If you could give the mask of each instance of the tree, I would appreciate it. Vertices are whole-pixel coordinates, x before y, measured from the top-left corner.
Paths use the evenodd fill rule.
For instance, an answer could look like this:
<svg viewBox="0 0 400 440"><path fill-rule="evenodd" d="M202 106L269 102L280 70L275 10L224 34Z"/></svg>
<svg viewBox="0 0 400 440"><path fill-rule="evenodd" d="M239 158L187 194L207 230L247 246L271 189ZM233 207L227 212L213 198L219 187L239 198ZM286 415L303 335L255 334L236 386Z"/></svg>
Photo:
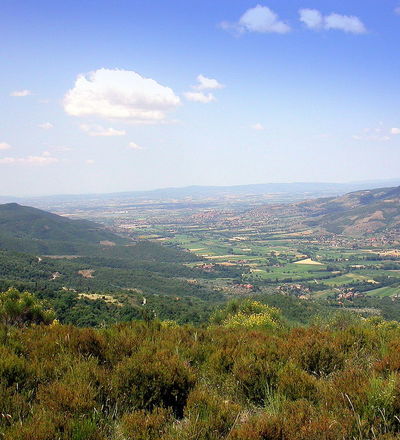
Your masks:
<svg viewBox="0 0 400 440"><path fill-rule="evenodd" d="M49 324L53 322L55 317L53 310L47 310L42 302L37 299L34 295L26 291L21 293L16 288L10 288L4 292L0 292L0 322L5 325L11 325L21 327L33 324Z"/></svg>

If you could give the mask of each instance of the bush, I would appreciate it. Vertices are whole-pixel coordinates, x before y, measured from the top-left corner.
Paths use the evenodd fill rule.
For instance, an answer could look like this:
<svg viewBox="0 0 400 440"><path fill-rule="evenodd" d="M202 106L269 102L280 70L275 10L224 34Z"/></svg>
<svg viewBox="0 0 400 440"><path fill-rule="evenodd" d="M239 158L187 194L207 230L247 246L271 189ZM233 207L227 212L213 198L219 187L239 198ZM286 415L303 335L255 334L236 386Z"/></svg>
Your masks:
<svg viewBox="0 0 400 440"><path fill-rule="evenodd" d="M312 401L316 401L318 396L318 383L317 379L291 363L287 363L278 373L277 390L289 400L295 400L304 399Z"/></svg>
<svg viewBox="0 0 400 440"><path fill-rule="evenodd" d="M154 351L152 347L148 347L137 354L122 361L115 369L112 379L112 383L115 399L119 400L124 408L137 410L141 409L151 411L156 407L171 408L177 417L182 417L188 394L195 384L195 377L192 369L175 355L167 351Z"/></svg>
<svg viewBox="0 0 400 440"><path fill-rule="evenodd" d="M125 414L122 417L119 426L119 430L125 439L138 440L159 440L169 425L174 420L169 410L161 408L157 408L152 412L147 412L143 410L138 410L131 413Z"/></svg>
<svg viewBox="0 0 400 440"><path fill-rule="evenodd" d="M197 438L200 434L202 439L213 440L217 440L225 437L230 432L237 420L241 410L241 406L227 399L221 397L213 390L205 386L199 386L190 393L185 410L186 423L175 430L176 438L180 439L185 438Z"/></svg>
<svg viewBox="0 0 400 440"><path fill-rule="evenodd" d="M18 356L7 348L3 346L0 346L0 382L8 386L16 385L19 387L24 387L28 380L33 376L33 372L28 363L24 358Z"/></svg>
<svg viewBox="0 0 400 440"><path fill-rule="evenodd" d="M11 288L4 292L0 293L0 322L6 325L12 325L21 327L33 324L49 324L54 321L55 316L53 311L45 309L43 303L37 300L35 296L28 292L20 293L17 289Z"/></svg>

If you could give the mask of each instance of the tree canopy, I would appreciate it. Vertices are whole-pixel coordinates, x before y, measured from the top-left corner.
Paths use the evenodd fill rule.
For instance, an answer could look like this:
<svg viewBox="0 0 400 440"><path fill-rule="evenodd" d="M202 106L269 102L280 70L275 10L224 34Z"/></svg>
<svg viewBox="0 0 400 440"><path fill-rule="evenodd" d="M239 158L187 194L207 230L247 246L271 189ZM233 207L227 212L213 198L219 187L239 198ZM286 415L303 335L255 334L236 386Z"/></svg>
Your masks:
<svg viewBox="0 0 400 440"><path fill-rule="evenodd" d="M49 324L53 322L55 317L54 312L45 308L44 304L40 301L32 294L26 291L21 293L16 288L10 288L6 291L0 293L0 322L5 325L11 325L21 327L33 324Z"/></svg>

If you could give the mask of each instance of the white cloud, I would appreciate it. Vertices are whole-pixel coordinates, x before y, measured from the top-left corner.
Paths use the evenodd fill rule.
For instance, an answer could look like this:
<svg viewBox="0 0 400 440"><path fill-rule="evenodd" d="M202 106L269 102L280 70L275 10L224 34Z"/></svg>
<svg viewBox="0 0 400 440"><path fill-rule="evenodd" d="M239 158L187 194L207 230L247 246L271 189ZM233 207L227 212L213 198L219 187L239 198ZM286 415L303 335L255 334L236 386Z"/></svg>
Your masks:
<svg viewBox="0 0 400 440"><path fill-rule="evenodd" d="M391 129L391 134L395 135L399 135L400 133L400 128L397 128L395 127Z"/></svg>
<svg viewBox="0 0 400 440"><path fill-rule="evenodd" d="M264 126L260 123L256 123L252 125L251 128L258 131L261 131L265 129Z"/></svg>
<svg viewBox="0 0 400 440"><path fill-rule="evenodd" d="M206 77L201 74L197 77L198 84L192 87L197 90L202 90L219 89L224 87L224 85L220 83L215 79Z"/></svg>
<svg viewBox="0 0 400 440"><path fill-rule="evenodd" d="M96 125L80 124L80 129L86 133L90 136L99 136L103 137L118 136L122 136L126 135L126 131L124 130L120 130L112 128L105 128L100 125Z"/></svg>
<svg viewBox="0 0 400 440"><path fill-rule="evenodd" d="M96 116L108 119L115 119L138 124L149 124L165 122L167 112L174 109L180 104L180 100L171 88L161 85L153 79L145 78L133 71L103 68L84 75L79 75L75 82L74 88L68 91L64 98L64 108L67 113L74 116Z"/></svg>
<svg viewBox="0 0 400 440"><path fill-rule="evenodd" d="M268 7L260 5L258 5L253 8L248 9L240 18L238 22L234 23L224 22L221 23L221 27L226 30L233 30L240 33L248 32L267 33L277 33L282 34L287 33L291 30L290 26L283 21L279 19L278 15Z"/></svg>
<svg viewBox="0 0 400 440"><path fill-rule="evenodd" d="M216 100L215 96L211 93L204 93L204 90L212 90L219 89L225 87L223 84L219 83L216 79L206 77L200 73L197 78L198 84L192 86L193 91L185 92L184 95L187 100L195 102L204 103L209 103Z"/></svg>
<svg viewBox="0 0 400 440"><path fill-rule="evenodd" d="M45 151L41 156L14 157L0 158L0 164L20 164L24 165L43 166L53 164L59 162L57 158L47 155Z"/></svg>
<svg viewBox="0 0 400 440"><path fill-rule="evenodd" d="M136 150L143 150L143 147L139 145L134 142L131 142L129 143L127 148L129 149Z"/></svg>
<svg viewBox="0 0 400 440"><path fill-rule="evenodd" d="M206 94L202 92L187 92L183 95L190 101L204 103L209 103L216 100L213 94L211 93Z"/></svg>
<svg viewBox="0 0 400 440"><path fill-rule="evenodd" d="M10 93L10 96L17 97L25 97L30 95L33 93L29 90L25 89L24 90L20 90L14 91Z"/></svg>
<svg viewBox="0 0 400 440"><path fill-rule="evenodd" d="M11 148L11 145L5 142L0 142L0 150L6 150Z"/></svg>
<svg viewBox="0 0 400 440"><path fill-rule="evenodd" d="M390 136L382 134L367 134L365 135L355 135L354 134L353 139L360 141L383 142L385 142L390 140L391 139Z"/></svg>
<svg viewBox="0 0 400 440"><path fill-rule="evenodd" d="M395 14L400 15L400 6L399 6L394 9Z"/></svg>
<svg viewBox="0 0 400 440"><path fill-rule="evenodd" d="M299 11L300 17L300 21L304 23L308 28L313 29L320 29L322 28L324 23L324 19L320 11L319 11L315 9L300 9Z"/></svg>
<svg viewBox="0 0 400 440"><path fill-rule="evenodd" d="M366 29L364 25L361 20L357 17L353 16L347 16L333 13L325 17L325 23L324 27L328 30L330 29L339 30L350 33L359 34L366 33Z"/></svg>
<svg viewBox="0 0 400 440"><path fill-rule="evenodd" d="M55 126L49 122L44 122L46 123L39 124L38 127L43 129L46 130L52 129Z"/></svg>
<svg viewBox="0 0 400 440"><path fill-rule="evenodd" d="M84 162L89 165L92 165L96 162L92 159L89 159Z"/></svg>
<svg viewBox="0 0 400 440"><path fill-rule="evenodd" d="M339 30L350 33L359 34L366 33L367 31L365 26L359 18L355 16L348 16L335 13L326 16L322 16L321 12L315 9L299 9L300 20L310 29L319 30L319 29L330 30Z"/></svg>

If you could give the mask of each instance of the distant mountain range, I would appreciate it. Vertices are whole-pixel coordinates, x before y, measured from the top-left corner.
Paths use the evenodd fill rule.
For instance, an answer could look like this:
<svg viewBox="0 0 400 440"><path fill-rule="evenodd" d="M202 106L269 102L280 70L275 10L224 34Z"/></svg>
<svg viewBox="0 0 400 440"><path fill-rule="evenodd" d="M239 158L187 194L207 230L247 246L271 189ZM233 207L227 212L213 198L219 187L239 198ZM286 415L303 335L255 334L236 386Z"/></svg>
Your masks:
<svg viewBox="0 0 400 440"><path fill-rule="evenodd" d="M274 194L285 195L284 199L289 199L291 195L294 200L304 199L312 197L335 196L353 191L362 190L377 187L400 185L400 179L339 183L319 183L307 182L252 184L227 186L192 186L141 191L135 191L100 194L62 195L35 197L24 197L0 196L0 202L14 202L45 207L60 203L84 203L90 200L99 203L106 201L143 201L147 200L160 201L191 199L198 200L207 198L224 199L233 196L243 197L248 196L258 196Z"/></svg>

